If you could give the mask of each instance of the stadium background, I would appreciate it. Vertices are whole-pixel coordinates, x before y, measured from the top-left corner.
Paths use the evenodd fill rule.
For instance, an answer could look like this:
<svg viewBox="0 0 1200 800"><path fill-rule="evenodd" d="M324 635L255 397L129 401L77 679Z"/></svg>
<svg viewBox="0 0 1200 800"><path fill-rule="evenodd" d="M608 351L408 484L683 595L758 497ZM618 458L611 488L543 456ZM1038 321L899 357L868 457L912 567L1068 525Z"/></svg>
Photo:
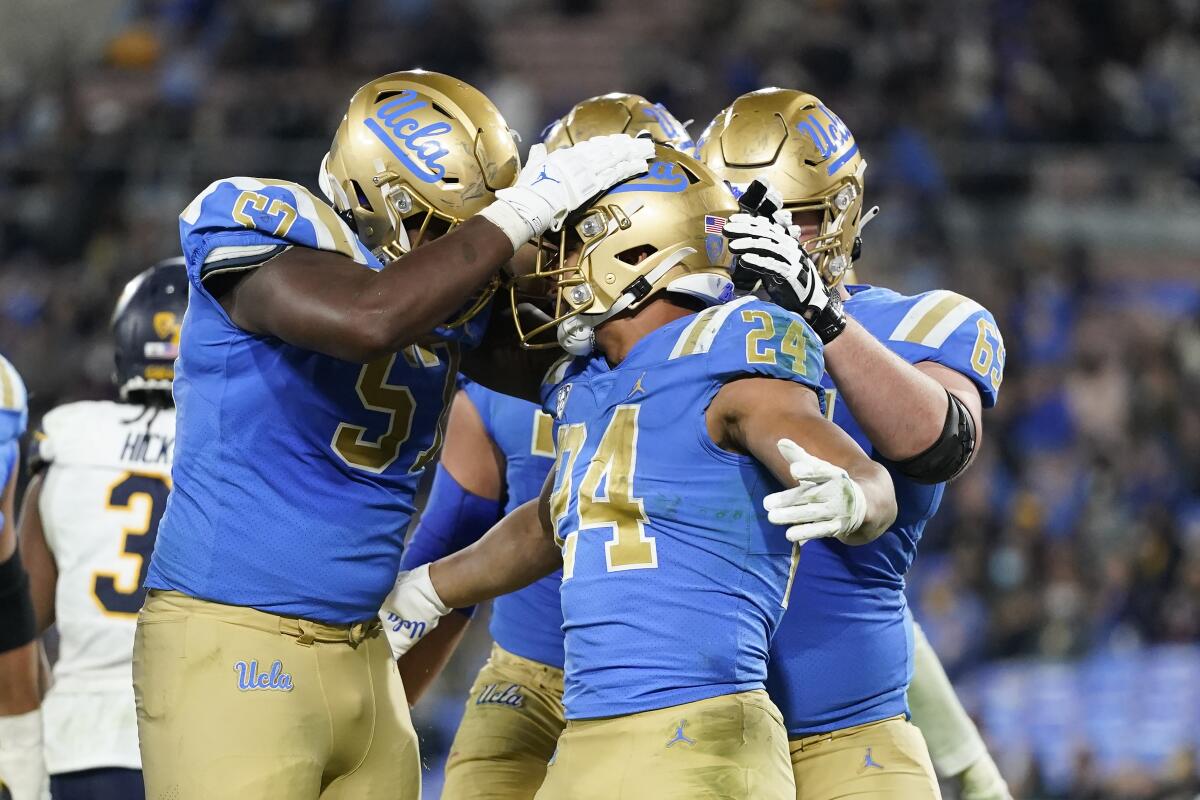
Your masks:
<svg viewBox="0 0 1200 800"><path fill-rule="evenodd" d="M143 0L0 0L0 345L29 383L33 419L63 401L108 394L111 353L105 325L119 286L137 271L178 249L176 214L211 179L236 174L293 179L313 188L319 160L354 88L383 72L423 65L462 77L490 94L528 146L547 123L584 97L612 90L637 92L667 105L697 136L711 116L738 94L767 84L804 88L821 96L853 129L868 160L867 197L884 211L868 230L859 276L909 292L944 286L974 297L995 312L1008 346L1008 368L999 407L986 416L987 446L927 531L909 597L1018 797L1194 797L1200 788L1200 500L1200 206L1200 2L1190 0L839 0L734 2L607 0ZM486 627L480 619L464 652L417 711L432 797L471 676L485 655Z"/></svg>

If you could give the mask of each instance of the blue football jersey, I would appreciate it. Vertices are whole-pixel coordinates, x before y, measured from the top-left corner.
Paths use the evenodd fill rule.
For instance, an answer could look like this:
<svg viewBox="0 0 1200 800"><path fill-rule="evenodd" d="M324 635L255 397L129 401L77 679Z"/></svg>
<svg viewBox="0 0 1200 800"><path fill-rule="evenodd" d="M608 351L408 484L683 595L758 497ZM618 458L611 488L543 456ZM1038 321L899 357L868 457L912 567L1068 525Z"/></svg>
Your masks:
<svg viewBox="0 0 1200 800"><path fill-rule="evenodd" d="M0 354L0 493L17 470L19 458L19 438L25 431L27 424L27 396L24 384L13 366ZM4 523L3 514L0 510L0 529Z"/></svg>
<svg viewBox="0 0 1200 800"><path fill-rule="evenodd" d="M487 433L505 457L505 513L538 496L554 460L554 423L550 416L533 403L498 393L468 381L464 388L481 417ZM564 661L562 615L559 599L561 572L556 572L516 592L496 598L493 603L490 631L494 640L506 650L519 656L562 669Z"/></svg>
<svg viewBox="0 0 1200 800"><path fill-rule="evenodd" d="M372 270L381 266L329 206L295 183L232 177L212 183L180 216L180 234L192 290L182 328L174 389L178 415L172 491L160 527L146 585L223 603L340 624L372 619L395 578L421 472L436 456L457 373L457 342L410 348L364 365L346 362L238 328L206 288L206 277L253 267L294 245L337 252Z"/></svg>
<svg viewBox="0 0 1200 800"><path fill-rule="evenodd" d="M899 509L895 524L871 544L851 547L831 539L814 540L803 547L790 606L772 645L768 691L781 710L792 736L842 729L907 713L906 694L912 671L913 647L911 620L904 595L905 579L926 522L936 513L946 485L918 484L878 456L826 375L827 398L833 421L890 470ZM1005 352L993 315L974 301L949 291L933 291L910 298L880 287L852 286L845 310L886 346L911 364L932 360L971 378L979 390L985 407L993 407L1002 378Z"/></svg>
<svg viewBox="0 0 1200 800"><path fill-rule="evenodd" d="M734 379L758 375L799 382L820 393L823 358L819 341L801 318L750 296L670 323L641 339L618 366L610 368L602 355L565 361L543 389L543 407L558 422L556 480L550 511L563 552L562 608L565 619L565 716L574 719L630 714L763 687L769 642L785 607L796 552L781 528L768 523L761 504L764 496L782 487L755 459L722 450L708 436L705 412L721 385Z"/></svg>

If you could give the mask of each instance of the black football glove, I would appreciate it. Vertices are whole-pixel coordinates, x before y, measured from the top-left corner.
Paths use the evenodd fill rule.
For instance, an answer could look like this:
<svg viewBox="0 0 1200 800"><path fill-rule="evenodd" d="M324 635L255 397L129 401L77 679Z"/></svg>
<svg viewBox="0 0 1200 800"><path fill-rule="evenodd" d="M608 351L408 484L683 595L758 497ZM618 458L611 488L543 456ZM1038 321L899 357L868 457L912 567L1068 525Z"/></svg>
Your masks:
<svg viewBox="0 0 1200 800"><path fill-rule="evenodd" d="M839 294L826 289L812 260L789 229L782 224L768 217L742 213L732 216L724 226L724 235L728 238L731 252L736 256L735 279L742 272L742 285L752 278L759 280L773 302L803 317L827 345L838 336L847 325Z"/></svg>

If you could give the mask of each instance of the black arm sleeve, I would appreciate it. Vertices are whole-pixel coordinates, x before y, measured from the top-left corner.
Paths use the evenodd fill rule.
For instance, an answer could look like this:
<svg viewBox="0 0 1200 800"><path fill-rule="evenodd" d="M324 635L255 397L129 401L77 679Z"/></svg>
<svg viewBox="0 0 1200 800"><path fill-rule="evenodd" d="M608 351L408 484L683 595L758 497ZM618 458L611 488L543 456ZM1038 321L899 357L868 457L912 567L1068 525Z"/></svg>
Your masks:
<svg viewBox="0 0 1200 800"><path fill-rule="evenodd" d="M935 484L949 481L961 474L969 462L976 446L976 427L973 417L959 398L947 391L948 405L946 420L940 436L930 448L914 457L896 463L901 473L921 483Z"/></svg>

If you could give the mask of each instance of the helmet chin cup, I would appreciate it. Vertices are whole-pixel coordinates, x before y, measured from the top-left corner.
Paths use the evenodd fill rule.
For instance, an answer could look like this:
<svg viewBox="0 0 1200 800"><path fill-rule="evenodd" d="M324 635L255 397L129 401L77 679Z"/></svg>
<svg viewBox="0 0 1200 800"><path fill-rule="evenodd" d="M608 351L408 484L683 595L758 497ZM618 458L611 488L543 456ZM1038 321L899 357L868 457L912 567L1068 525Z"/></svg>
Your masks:
<svg viewBox="0 0 1200 800"><path fill-rule="evenodd" d="M585 323L577 316L569 317L559 324L557 331L558 342L563 349L572 356L583 356L590 355L594 348L594 328L590 325Z"/></svg>

